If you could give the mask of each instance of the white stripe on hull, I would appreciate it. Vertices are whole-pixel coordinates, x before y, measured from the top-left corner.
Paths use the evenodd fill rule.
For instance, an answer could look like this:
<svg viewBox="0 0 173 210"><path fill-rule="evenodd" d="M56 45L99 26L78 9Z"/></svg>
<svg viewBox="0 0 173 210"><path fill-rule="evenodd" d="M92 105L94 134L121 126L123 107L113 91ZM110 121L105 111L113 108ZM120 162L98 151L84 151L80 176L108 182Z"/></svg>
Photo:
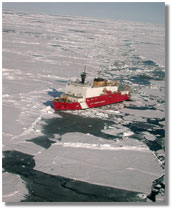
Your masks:
<svg viewBox="0 0 173 210"><path fill-rule="evenodd" d="M85 102L81 102L80 104L82 108L83 109L87 109L88 107L87 103Z"/></svg>

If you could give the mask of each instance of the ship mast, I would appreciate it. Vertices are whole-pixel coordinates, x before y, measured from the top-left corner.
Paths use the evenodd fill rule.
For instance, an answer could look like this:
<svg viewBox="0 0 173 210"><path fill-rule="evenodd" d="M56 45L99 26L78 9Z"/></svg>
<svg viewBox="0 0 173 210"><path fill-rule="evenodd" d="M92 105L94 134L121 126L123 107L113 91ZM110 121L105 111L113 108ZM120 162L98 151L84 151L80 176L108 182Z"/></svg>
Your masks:
<svg viewBox="0 0 173 210"><path fill-rule="evenodd" d="M86 75L86 71L85 73L86 67L85 65L84 70L81 74L81 83L84 84L85 83Z"/></svg>

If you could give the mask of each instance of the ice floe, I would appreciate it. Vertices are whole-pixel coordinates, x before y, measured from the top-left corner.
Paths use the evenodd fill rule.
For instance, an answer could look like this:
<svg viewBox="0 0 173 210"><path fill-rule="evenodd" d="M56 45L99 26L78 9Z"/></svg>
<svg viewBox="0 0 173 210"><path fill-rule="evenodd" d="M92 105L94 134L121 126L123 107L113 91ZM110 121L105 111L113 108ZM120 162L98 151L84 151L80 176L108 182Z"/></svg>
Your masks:
<svg viewBox="0 0 173 210"><path fill-rule="evenodd" d="M151 189L151 184L153 180L162 175L162 172L154 157L151 153L146 150L148 152L140 152L144 150L126 148L127 149L123 149L119 148L115 150L111 150L109 145L105 145L101 146L105 149L90 149L91 145L86 145L78 144L77 143L75 147L73 144L66 144L66 146L62 146L58 144L54 144L50 149L43 152L35 157L36 164L35 169L43 171L55 175L59 175L92 183L97 184L130 190L135 191L149 193ZM130 166L135 169L133 171L126 169ZM92 147L96 147L95 143ZM56 163L52 164L53 160Z"/></svg>

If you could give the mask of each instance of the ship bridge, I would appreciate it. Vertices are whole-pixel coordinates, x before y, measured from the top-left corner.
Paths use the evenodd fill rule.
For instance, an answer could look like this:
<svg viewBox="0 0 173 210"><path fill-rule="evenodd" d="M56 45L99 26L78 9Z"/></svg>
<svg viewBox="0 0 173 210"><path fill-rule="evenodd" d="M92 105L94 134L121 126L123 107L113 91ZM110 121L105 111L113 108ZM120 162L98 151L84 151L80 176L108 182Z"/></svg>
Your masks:
<svg viewBox="0 0 173 210"><path fill-rule="evenodd" d="M85 99L87 98L99 96L104 94L105 91L117 92L118 90L118 86L114 85L113 86L109 85L105 86L95 86L88 83L83 84L79 82L70 82L66 87L66 93L67 95L81 98Z"/></svg>

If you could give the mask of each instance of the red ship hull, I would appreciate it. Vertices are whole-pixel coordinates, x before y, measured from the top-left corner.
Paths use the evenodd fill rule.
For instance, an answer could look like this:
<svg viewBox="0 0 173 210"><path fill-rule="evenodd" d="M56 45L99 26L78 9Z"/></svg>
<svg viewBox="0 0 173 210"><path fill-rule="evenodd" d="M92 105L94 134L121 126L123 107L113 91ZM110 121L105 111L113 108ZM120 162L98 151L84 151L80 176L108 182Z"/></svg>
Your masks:
<svg viewBox="0 0 173 210"><path fill-rule="evenodd" d="M81 110L82 108L80 104L81 103L75 102L71 103L65 102L59 102L53 101L55 111L56 110Z"/></svg>
<svg viewBox="0 0 173 210"><path fill-rule="evenodd" d="M131 97L128 94L122 95L121 92L116 92L118 93L113 93L105 95L98 96L96 97L86 98L86 101L85 101L88 107L86 108L92 108L96 107L103 106L120 102L124 101L129 99ZM63 102L55 101L54 99L54 106L55 110L79 110L84 109L79 102Z"/></svg>

